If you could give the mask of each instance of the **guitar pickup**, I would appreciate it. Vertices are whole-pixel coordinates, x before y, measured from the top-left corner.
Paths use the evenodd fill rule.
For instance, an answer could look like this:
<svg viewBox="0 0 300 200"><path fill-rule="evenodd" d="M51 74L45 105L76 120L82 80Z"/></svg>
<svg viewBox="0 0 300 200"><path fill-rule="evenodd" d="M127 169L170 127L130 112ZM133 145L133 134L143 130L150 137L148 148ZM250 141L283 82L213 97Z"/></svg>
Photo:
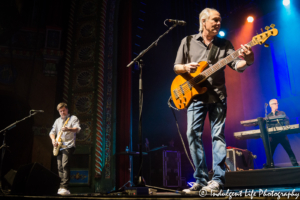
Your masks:
<svg viewBox="0 0 300 200"><path fill-rule="evenodd" d="M182 85L180 85L180 88L183 95L185 95L185 93L183 89Z"/></svg>
<svg viewBox="0 0 300 200"><path fill-rule="evenodd" d="M179 97L179 96L176 90L173 90L174 95L176 99L176 101Z"/></svg>
<svg viewBox="0 0 300 200"><path fill-rule="evenodd" d="M192 90L192 86L191 86L190 82L187 82L187 84L190 90Z"/></svg>

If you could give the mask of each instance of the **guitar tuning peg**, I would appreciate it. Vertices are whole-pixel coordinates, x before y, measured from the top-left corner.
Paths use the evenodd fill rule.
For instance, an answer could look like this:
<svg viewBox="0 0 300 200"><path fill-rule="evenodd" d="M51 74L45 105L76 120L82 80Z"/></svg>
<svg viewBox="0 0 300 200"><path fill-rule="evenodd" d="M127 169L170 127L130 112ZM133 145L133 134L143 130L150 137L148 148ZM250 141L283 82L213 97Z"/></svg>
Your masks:
<svg viewBox="0 0 300 200"><path fill-rule="evenodd" d="M274 28L275 26L275 24L271 24L270 27Z"/></svg>
<svg viewBox="0 0 300 200"><path fill-rule="evenodd" d="M265 29L266 30L268 31L270 28L269 26L266 26Z"/></svg>
<svg viewBox="0 0 300 200"><path fill-rule="evenodd" d="M269 44L265 43L264 46L265 47L269 47Z"/></svg>
<svg viewBox="0 0 300 200"><path fill-rule="evenodd" d="M261 27L261 32L264 32L262 28Z"/></svg>

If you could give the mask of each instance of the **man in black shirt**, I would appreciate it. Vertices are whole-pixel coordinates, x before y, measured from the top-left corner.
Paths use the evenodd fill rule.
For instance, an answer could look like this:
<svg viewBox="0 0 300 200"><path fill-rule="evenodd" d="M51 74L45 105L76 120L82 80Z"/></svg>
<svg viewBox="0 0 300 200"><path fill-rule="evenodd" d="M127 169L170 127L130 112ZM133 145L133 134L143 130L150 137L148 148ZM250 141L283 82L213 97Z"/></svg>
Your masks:
<svg viewBox="0 0 300 200"><path fill-rule="evenodd" d="M201 85L207 88L207 92L193 99L187 110L187 135L190 151L195 167L194 178L197 180L191 188L182 191L189 194L198 194L201 189L209 192L219 192L221 187L225 185L225 173L226 145L224 132L227 108L226 92L224 66L205 80ZM174 65L174 70L176 74L192 73L196 71L198 66L198 61L208 61L209 68L235 51L230 41L216 37L221 27L221 15L216 9L205 8L200 14L199 18L200 24L199 34L188 36L183 39L179 47ZM213 168L214 174L212 180L209 181L205 155L203 146L202 137L204 123L207 113L209 114L213 150ZM227 64L235 71L242 72L254 62L254 55L249 45L241 45L241 50L238 54L245 59L237 58ZM210 54L212 49L216 49L215 53Z"/></svg>
<svg viewBox="0 0 300 200"><path fill-rule="evenodd" d="M273 158L273 155L278 144L280 143L287 153L290 159L293 166L299 166L296 158L290 145L288 138L286 134L277 134L273 136L268 137L270 138L271 151L272 155ZM281 111L278 110L278 103L276 99L271 99L269 103L270 106L272 111L268 115L268 117L282 115L286 115L285 112ZM288 125L290 124L289 121L288 117L286 116L285 120L281 120L277 123L275 124L268 124L268 128L274 127L274 130L276 127Z"/></svg>

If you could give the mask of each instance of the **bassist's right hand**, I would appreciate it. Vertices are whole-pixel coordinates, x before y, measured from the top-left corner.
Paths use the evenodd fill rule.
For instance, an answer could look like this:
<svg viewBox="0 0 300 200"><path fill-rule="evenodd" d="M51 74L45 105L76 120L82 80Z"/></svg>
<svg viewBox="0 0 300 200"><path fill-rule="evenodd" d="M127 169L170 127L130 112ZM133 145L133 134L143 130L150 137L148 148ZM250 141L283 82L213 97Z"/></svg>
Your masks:
<svg viewBox="0 0 300 200"><path fill-rule="evenodd" d="M189 73L193 73L196 72L197 68L198 66L199 68L199 64L195 62L191 62L193 63L184 64L183 67L185 71Z"/></svg>

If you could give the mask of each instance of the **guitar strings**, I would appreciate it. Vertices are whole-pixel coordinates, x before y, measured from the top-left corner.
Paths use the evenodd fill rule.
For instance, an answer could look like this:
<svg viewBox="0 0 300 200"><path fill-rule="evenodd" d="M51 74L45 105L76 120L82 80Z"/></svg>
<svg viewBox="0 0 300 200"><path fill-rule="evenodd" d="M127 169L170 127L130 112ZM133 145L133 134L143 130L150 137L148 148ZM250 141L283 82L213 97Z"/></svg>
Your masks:
<svg viewBox="0 0 300 200"><path fill-rule="evenodd" d="M234 52L223 59L211 67L205 70L201 73L195 77L187 81L181 85L182 87L183 92L185 93L191 90L189 86L193 87L204 79L208 77L214 73L216 71L217 71L223 67L228 63L232 61L239 56L238 54L242 49L241 47ZM182 96L184 95L181 90L181 88L176 88L177 92L180 95L178 96ZM254 46L254 44L251 40L251 42L247 43L250 47ZM216 66L219 65L215 70L213 70L214 66ZM229 59L229 61L226 60ZM199 79L200 77L200 81Z"/></svg>

